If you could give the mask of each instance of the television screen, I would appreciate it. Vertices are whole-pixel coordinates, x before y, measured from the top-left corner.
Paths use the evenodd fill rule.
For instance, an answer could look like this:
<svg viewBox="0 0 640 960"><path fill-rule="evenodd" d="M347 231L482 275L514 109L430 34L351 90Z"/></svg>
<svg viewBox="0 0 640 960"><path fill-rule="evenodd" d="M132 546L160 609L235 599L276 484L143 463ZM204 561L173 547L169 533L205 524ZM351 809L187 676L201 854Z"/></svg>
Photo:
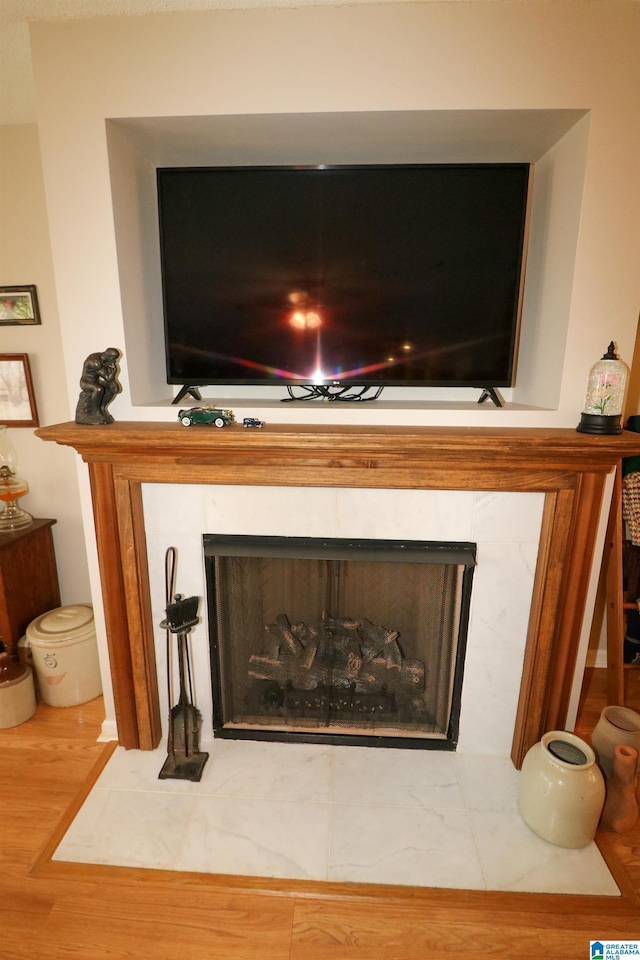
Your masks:
<svg viewBox="0 0 640 960"><path fill-rule="evenodd" d="M525 239L529 164L448 164L367 166L166 168L157 170L167 370L169 384L309 384L509 387L513 381Z"/></svg>

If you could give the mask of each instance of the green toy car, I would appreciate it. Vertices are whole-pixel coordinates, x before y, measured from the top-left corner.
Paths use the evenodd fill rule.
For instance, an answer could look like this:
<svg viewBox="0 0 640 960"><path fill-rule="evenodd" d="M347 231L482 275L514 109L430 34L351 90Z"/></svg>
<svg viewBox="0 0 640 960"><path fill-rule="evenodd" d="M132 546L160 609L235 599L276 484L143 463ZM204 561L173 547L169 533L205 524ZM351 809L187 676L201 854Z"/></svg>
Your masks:
<svg viewBox="0 0 640 960"><path fill-rule="evenodd" d="M231 410L226 409L216 408L209 406L203 406L180 410L178 414L178 421L185 426L190 426L194 424L204 424L208 425L212 424L219 428L229 425L234 422L235 418Z"/></svg>

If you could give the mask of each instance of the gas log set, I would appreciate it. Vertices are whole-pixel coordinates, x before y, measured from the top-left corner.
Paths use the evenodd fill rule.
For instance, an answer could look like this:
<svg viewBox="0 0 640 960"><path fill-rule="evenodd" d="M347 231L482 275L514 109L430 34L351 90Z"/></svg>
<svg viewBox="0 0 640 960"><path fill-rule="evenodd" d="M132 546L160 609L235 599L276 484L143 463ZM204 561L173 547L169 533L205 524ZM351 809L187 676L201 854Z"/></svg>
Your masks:
<svg viewBox="0 0 640 960"><path fill-rule="evenodd" d="M375 624L366 619L333 618L324 612L320 620L309 624L303 622L291 624L286 614L280 614L265 629L265 653L250 655L247 675L253 680L260 681L262 708L268 712L282 712L297 719L312 718L315 723L396 718L402 720L424 712L425 666L421 660L405 658L398 641L399 632Z"/></svg>

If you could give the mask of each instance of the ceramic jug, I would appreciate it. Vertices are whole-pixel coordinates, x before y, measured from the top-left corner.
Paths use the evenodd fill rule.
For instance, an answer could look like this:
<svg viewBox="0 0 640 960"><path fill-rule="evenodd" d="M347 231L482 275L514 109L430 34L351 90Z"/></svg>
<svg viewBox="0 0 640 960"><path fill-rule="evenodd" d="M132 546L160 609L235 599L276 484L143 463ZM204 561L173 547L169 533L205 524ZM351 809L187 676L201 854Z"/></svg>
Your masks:
<svg viewBox="0 0 640 960"><path fill-rule="evenodd" d="M611 705L604 708L591 736L591 743L596 755L598 763L606 777L610 776L614 749L619 744L626 744L633 747L640 755L640 714L626 707ZM636 777L639 769L640 759L636 765Z"/></svg>
<svg viewBox="0 0 640 960"><path fill-rule="evenodd" d="M553 731L545 734L538 743L531 747L524 759L521 774L519 803L521 815L530 828L539 836L556 845L569 848L579 848L587 845L594 839L605 801L605 781L597 764L594 752L588 744L573 734L565 731Z"/></svg>

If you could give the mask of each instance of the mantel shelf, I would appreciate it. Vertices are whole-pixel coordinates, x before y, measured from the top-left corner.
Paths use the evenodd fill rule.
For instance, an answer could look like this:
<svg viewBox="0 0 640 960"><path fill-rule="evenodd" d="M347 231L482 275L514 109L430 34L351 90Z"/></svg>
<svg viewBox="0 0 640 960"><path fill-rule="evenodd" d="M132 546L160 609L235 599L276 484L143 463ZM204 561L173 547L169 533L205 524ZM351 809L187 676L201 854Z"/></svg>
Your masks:
<svg viewBox="0 0 640 960"><path fill-rule="evenodd" d="M265 427L261 430L247 430L236 424L220 429L204 426L185 427L177 423L136 422L128 421L98 427L67 423L37 429L36 434L43 439L74 447L87 462L110 462L133 456L148 460L164 456L176 462L204 463L221 458L241 463L245 458L252 463L271 460L274 455L285 461L326 461L337 467L341 458L347 458L348 463L371 461L371 466L387 461L426 462L435 466L465 464L477 474L484 469L527 468L577 471L610 470L623 457L636 454L640 448L640 437L630 432L609 436L588 435L566 428L429 427L283 424Z"/></svg>

